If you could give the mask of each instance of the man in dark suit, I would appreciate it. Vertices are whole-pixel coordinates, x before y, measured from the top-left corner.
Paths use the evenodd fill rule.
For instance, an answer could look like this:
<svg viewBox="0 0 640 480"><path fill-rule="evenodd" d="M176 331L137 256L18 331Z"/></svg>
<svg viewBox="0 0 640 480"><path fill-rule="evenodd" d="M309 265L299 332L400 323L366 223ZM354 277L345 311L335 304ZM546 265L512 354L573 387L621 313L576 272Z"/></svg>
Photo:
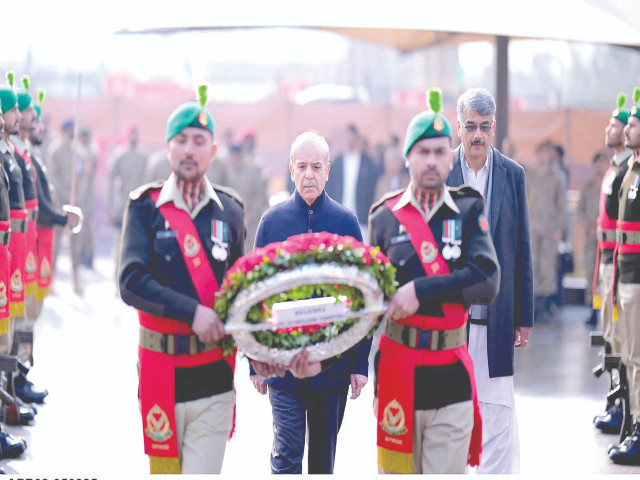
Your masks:
<svg viewBox="0 0 640 480"><path fill-rule="evenodd" d="M514 404L513 369L514 347L523 347L527 345L533 324L533 283L529 218L524 169L490 145L495 135L495 102L491 94L483 88L475 88L462 94L457 102L458 133L462 143L453 153L453 168L447 181L448 186L467 184L480 191L485 199L485 209L490 225L491 234L501 269L500 293L490 306L471 306L470 315L469 350L474 361L478 392L483 421L482 461L478 473L519 473L519 444Z"/></svg>
<svg viewBox="0 0 640 480"><path fill-rule="evenodd" d="M346 150L337 156L335 160L331 162L332 173L326 185L326 191L329 196L345 206L355 213L363 231L366 231L369 209L373 202L378 175L373 162L361 149L361 138L355 125L351 124L347 128L347 139Z"/></svg>

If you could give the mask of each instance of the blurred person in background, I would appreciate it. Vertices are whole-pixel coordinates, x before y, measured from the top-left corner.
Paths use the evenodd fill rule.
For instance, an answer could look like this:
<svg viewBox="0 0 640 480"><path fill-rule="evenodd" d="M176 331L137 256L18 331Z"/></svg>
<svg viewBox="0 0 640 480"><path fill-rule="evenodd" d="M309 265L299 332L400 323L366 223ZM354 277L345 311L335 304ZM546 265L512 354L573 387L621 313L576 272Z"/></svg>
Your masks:
<svg viewBox="0 0 640 480"><path fill-rule="evenodd" d="M89 269L93 269L94 247L94 231L95 180L98 164L98 158L97 147L92 140L90 128L85 126L80 129L79 136L79 159L80 169L77 180L77 204L82 210L84 216L83 227L78 235L79 247L80 263Z"/></svg>
<svg viewBox="0 0 640 480"><path fill-rule="evenodd" d="M218 165L216 161L209 165L206 176L215 184L229 187L239 194L245 203L245 216L246 226L245 251L250 251L253 247L260 218L268 206L267 182L263 175L261 168L248 157L243 155L243 148L237 144L232 144L229 149L229 157L227 163Z"/></svg>
<svg viewBox="0 0 640 480"><path fill-rule="evenodd" d="M408 186L410 179L408 171L405 167L404 159L401 152L392 148L386 148L384 154L384 174L379 177L376 184L376 188L373 200L378 201L384 195L389 192L400 189L404 189Z"/></svg>
<svg viewBox="0 0 640 480"><path fill-rule="evenodd" d="M593 306L593 294L592 290L589 286L594 276L596 265L597 241L597 228L596 221L599 215L600 193L601 186L604 175L607 170L609 163L603 152L597 152L594 156L592 161L593 167L593 175L585 184L581 190L580 199L577 211L578 215L583 227L584 249L583 263L587 285L585 289L585 305ZM592 313L588 320L588 324L593 325L597 324L598 312L596 309L592 309Z"/></svg>
<svg viewBox="0 0 640 480"><path fill-rule="evenodd" d="M378 177L374 163L362 150L362 143L358 129L354 124L348 124L346 131L346 149L331 162L332 173L325 187L328 195L355 213L363 231L363 237L366 237L367 223L369 209L373 202L376 184Z"/></svg>
<svg viewBox="0 0 640 480"><path fill-rule="evenodd" d="M551 310L550 306L558 292L557 279L557 258L558 244L561 240L564 222L565 200L565 195L561 179L551 167L550 145L546 143L539 143L535 150L535 165L527 171L526 184L529 205L531 205L530 213L531 240L533 264L535 315L536 321L544 321L549 319L551 315Z"/></svg>
<svg viewBox="0 0 640 480"><path fill-rule="evenodd" d="M565 162L565 156L564 149L560 144L549 142L548 147L551 168L560 178L565 198L565 204L562 209L563 215L563 220L561 232L561 242L567 242L570 237L571 223L571 215L566 200L567 193L570 186L570 181L569 170ZM566 272L562 263L558 261L556 275L556 292L551 301L557 306L562 305L564 300L563 289L563 278Z"/></svg>
<svg viewBox="0 0 640 480"><path fill-rule="evenodd" d="M71 194L73 155L74 121L68 118L61 123L61 135L50 145L49 156L46 160L48 169L50 173L50 180L55 192L55 204L58 209L67 204L71 204ZM70 235L68 230L56 224L53 257L53 273L55 274L58 255L63 237L68 237L72 267L73 289L80 296L84 290L79 281L78 270L80 261L79 248L79 238L75 235ZM76 176L76 192L78 185Z"/></svg>
<svg viewBox="0 0 640 480"><path fill-rule="evenodd" d="M144 183L144 176L147 165L147 156L142 150L139 140L139 125L134 121L130 121L125 126L124 130L126 138L126 143L117 148L113 155L113 160L110 167L109 173L107 202L110 220L115 229L115 258L118 253L124 210L129 194Z"/></svg>

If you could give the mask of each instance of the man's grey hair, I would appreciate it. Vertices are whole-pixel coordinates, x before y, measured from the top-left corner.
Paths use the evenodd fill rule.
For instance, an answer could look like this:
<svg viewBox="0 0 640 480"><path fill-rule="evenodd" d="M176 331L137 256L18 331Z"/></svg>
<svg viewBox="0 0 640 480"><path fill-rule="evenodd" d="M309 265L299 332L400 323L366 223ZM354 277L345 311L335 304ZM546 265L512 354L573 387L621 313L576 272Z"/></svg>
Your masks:
<svg viewBox="0 0 640 480"><path fill-rule="evenodd" d="M293 142L290 151L290 156L289 160L292 165L298 153L303 146L310 143L316 145L319 149L328 165L330 162L330 148L325 138L314 131L307 131L300 134Z"/></svg>
<svg viewBox="0 0 640 480"><path fill-rule="evenodd" d="M496 104L494 99L490 92L486 89L481 87L477 87L468 90L459 96L457 103L457 119L462 121L462 117L467 110L471 109L476 111L479 115L486 116L492 116L495 120Z"/></svg>

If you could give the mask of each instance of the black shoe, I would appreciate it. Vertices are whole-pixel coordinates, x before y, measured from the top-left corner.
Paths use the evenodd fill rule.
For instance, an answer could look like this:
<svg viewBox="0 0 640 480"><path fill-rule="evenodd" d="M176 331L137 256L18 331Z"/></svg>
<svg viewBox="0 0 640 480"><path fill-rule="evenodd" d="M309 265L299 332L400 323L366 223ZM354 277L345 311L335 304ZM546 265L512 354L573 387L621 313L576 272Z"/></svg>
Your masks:
<svg viewBox="0 0 640 480"><path fill-rule="evenodd" d="M609 451L609 456L614 463L624 465L636 465L640 466L640 427L636 422L631 436L627 437L620 445L614 448Z"/></svg>
<svg viewBox="0 0 640 480"><path fill-rule="evenodd" d="M598 322L598 311L596 310L592 310L592 312L589 318L587 319L585 323L592 326L597 324Z"/></svg>
<svg viewBox="0 0 640 480"><path fill-rule="evenodd" d="M609 433L613 434L620 433L623 421L623 409L620 402L617 402L608 407L604 415L599 415L594 418L594 426L604 433Z"/></svg>
<svg viewBox="0 0 640 480"><path fill-rule="evenodd" d="M14 378L14 388L17 396L26 403L43 403L45 398L48 394L48 390L36 390L32 382L27 379L25 375L21 374Z"/></svg>
<svg viewBox="0 0 640 480"><path fill-rule="evenodd" d="M17 458L26 450L27 444L23 437L14 437L5 430L3 426L0 426L0 448L1 458L5 459L8 458Z"/></svg>

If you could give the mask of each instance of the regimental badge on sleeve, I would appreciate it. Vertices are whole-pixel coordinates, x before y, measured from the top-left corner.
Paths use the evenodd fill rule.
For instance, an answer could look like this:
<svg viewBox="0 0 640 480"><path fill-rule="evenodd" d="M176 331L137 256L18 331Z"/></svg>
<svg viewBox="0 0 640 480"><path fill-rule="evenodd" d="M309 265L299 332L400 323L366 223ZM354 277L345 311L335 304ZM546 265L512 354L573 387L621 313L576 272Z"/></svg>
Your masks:
<svg viewBox="0 0 640 480"><path fill-rule="evenodd" d="M478 223L480 231L486 236L489 232L489 224L487 220L485 215L481 213L478 218Z"/></svg>

